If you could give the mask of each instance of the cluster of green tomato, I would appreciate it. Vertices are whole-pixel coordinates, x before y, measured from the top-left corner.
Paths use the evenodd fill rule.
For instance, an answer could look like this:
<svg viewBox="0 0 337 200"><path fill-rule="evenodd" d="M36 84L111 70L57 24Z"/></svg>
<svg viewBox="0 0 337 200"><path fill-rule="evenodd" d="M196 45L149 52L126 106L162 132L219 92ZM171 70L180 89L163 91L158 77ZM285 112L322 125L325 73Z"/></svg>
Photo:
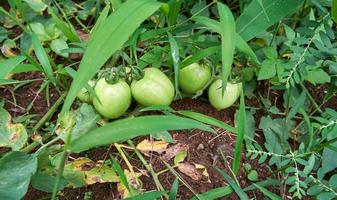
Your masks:
<svg viewBox="0 0 337 200"><path fill-rule="evenodd" d="M123 78L112 84L108 83L105 78L99 79L96 83L93 81L89 81L89 85L94 88L94 96L90 95L86 88L82 89L77 96L80 101L93 104L96 110L103 116L107 118L114 119L119 117L127 111L132 101L132 97L140 104L144 106L169 105L172 103L175 95L175 90L173 85L169 78L160 70L156 68L145 68L141 79L132 81L130 87ZM181 69L179 75L179 85L184 92L188 94L194 94L204 88L211 78L211 70L209 65L194 63ZM222 83L221 79L216 79L210 86L208 90L208 97L211 105L218 110L220 110L231 106L236 101L240 94L242 86L241 82L235 84L228 82L223 96L221 88Z"/></svg>

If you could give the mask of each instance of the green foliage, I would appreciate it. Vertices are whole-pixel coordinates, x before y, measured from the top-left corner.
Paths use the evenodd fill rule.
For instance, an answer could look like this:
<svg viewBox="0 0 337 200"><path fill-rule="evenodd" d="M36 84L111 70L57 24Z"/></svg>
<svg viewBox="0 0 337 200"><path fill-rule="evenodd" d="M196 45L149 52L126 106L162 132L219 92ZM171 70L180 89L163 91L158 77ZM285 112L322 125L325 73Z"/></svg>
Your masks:
<svg viewBox="0 0 337 200"><path fill-rule="evenodd" d="M22 198L25 194L27 192L31 177L35 172L37 168L37 160L36 155L30 155L20 152L15 151L5 154L0 160L0 176L1 180L0 187L0 199L9 199L18 200Z"/></svg>

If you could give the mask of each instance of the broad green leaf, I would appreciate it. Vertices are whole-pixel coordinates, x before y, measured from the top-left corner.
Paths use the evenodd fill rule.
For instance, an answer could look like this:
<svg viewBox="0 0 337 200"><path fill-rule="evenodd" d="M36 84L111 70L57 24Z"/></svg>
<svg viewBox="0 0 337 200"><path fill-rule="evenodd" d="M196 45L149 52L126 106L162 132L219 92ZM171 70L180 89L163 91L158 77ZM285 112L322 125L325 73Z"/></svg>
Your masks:
<svg viewBox="0 0 337 200"><path fill-rule="evenodd" d="M230 9L225 5L219 2L218 3L218 9L220 20L221 27L222 27L220 35L221 35L221 52L222 68L221 72L222 84L222 93L224 93L229 75L230 75L233 61L236 41L236 31L234 18Z"/></svg>
<svg viewBox="0 0 337 200"><path fill-rule="evenodd" d="M129 0L113 13L105 20L102 23L98 29L92 34L82 60L79 67L78 72L70 88L62 109L61 114L62 115L69 109L77 94L84 86L95 74L103 65L107 61L109 57L122 47L122 46L128 39L131 34L139 27L142 22L159 8L161 4L155 1L149 0Z"/></svg>
<svg viewBox="0 0 337 200"><path fill-rule="evenodd" d="M198 197L201 199L217 199L228 195L232 193L233 191L233 189L229 186L225 186L227 187L221 187L213 189L201 194L198 194ZM193 200L198 200L197 196L190 199Z"/></svg>
<svg viewBox="0 0 337 200"><path fill-rule="evenodd" d="M269 79L275 76L276 74L276 61L267 59L262 62L260 70L258 76L258 80L264 80Z"/></svg>
<svg viewBox="0 0 337 200"><path fill-rule="evenodd" d="M56 81L55 77L53 73L53 70L51 65L47 54L41 43L35 33L32 33L31 37L36 57L37 57L42 66L44 70L44 72L50 81L55 85L56 85Z"/></svg>
<svg viewBox="0 0 337 200"><path fill-rule="evenodd" d="M98 164L87 158L79 158L71 162L68 162L65 166L63 175L66 180L70 182L69 183L75 187L81 187L85 185L89 185L97 183L115 182L119 182L119 178L116 174L111 168L104 165Z"/></svg>
<svg viewBox="0 0 337 200"><path fill-rule="evenodd" d="M262 0L259 4L259 2L255 0L250 3L250 4L243 12L239 17L236 22L237 33L246 41L248 41L255 37L262 32L275 23L287 16L294 13L303 3L303 0L277 0L273 1L269 0ZM262 3L263 7L260 7Z"/></svg>
<svg viewBox="0 0 337 200"><path fill-rule="evenodd" d="M37 169L37 159L35 155L31 155L20 152L13 151L8 153L1 158L0 161L0 199L13 200L18 200L22 199L26 192L27 192L31 177L35 173Z"/></svg>
<svg viewBox="0 0 337 200"><path fill-rule="evenodd" d="M53 191L54 183L56 179L57 178L48 174L36 173L32 178L32 179L31 183L34 188L45 192L49 192L49 193ZM59 186L59 191L64 189L67 185L68 183L63 177L60 181Z"/></svg>
<svg viewBox="0 0 337 200"><path fill-rule="evenodd" d="M110 4L107 4L102 11L99 16L92 30L91 31L93 35L94 33L98 28L99 30L100 25L105 21L109 13L110 9Z"/></svg>
<svg viewBox="0 0 337 200"><path fill-rule="evenodd" d="M238 121L238 128L237 126L238 131L237 138L236 137L235 151L234 156L232 169L235 175L237 175L240 166L241 154L243 146L244 139L246 130L246 113L244 99L244 95L243 90L241 90L240 99L240 103Z"/></svg>
<svg viewBox="0 0 337 200"><path fill-rule="evenodd" d="M51 40L51 38L47 32L43 24L39 22L33 22L29 24L29 26L33 32L34 33L35 33L39 40L42 42Z"/></svg>
<svg viewBox="0 0 337 200"><path fill-rule="evenodd" d="M7 75L11 73L21 62L25 60L25 57L21 56L15 56L17 57L10 58L5 60L0 63L0 79L5 79Z"/></svg>
<svg viewBox="0 0 337 200"><path fill-rule="evenodd" d="M38 12L43 12L47 7L47 5L41 0L24 0L28 5L30 7L35 11Z"/></svg>
<svg viewBox="0 0 337 200"><path fill-rule="evenodd" d="M28 138L28 136L25 128L22 124L18 123L16 124L12 124L10 114L2 107L0 107L0 147L9 147L13 149L11 150L19 150L23 147L26 142Z"/></svg>
<svg viewBox="0 0 337 200"><path fill-rule="evenodd" d="M337 168L337 162L335 162L336 153L335 151L330 149L331 148L325 147L322 154L322 173L323 175ZM335 143L331 145L334 147L337 147L337 143Z"/></svg>
<svg viewBox="0 0 337 200"><path fill-rule="evenodd" d="M249 200L249 197L247 195L240 186L241 185L239 185L227 174L223 171L216 167L215 169L221 174L233 190L234 191L235 191L238 196L239 196L241 200Z"/></svg>
<svg viewBox="0 0 337 200"><path fill-rule="evenodd" d="M195 112L186 110L181 110L177 112L182 115L193 119L201 122L204 123L218 127L233 133L237 133L237 129L221 121L206 115L204 115L200 113Z"/></svg>
<svg viewBox="0 0 337 200"><path fill-rule="evenodd" d="M253 185L257 188L265 195L270 198L272 199L270 200L282 200L283 198L277 195L263 187L257 184L253 183Z"/></svg>
<svg viewBox="0 0 337 200"><path fill-rule="evenodd" d="M55 24L57 28L61 30L66 37L72 42L80 42L80 38L79 37L76 33L73 26L69 22L65 22L61 19L54 13L53 12L51 8L49 11Z"/></svg>
<svg viewBox="0 0 337 200"><path fill-rule="evenodd" d="M144 116L140 117L123 119L119 120L109 123L102 127L93 130L75 140L71 145L71 150L74 152L80 152L92 148L100 146L107 145L112 143L124 141L135 137L149 134L156 133L163 131L174 130L189 129L194 128L212 132L214 131L211 128L199 122L193 120L172 115L162 116L158 116L154 115L152 116Z"/></svg>
<svg viewBox="0 0 337 200"><path fill-rule="evenodd" d="M69 55L69 53L65 52L66 53L62 52L62 51L66 49L68 49L68 44L62 39L56 39L51 42L50 47L55 53L59 55L67 58Z"/></svg>
<svg viewBox="0 0 337 200"><path fill-rule="evenodd" d="M67 133L71 128L71 140L73 141L78 138L87 133L91 130L97 127L96 123L101 119L100 115L97 114L92 106L85 103L83 104L82 104L80 108L76 111L70 112L73 114L67 114L63 116L64 117L60 119L60 125L58 129L57 130L57 134L62 134ZM62 136L62 140L64 140L67 138L64 136Z"/></svg>
<svg viewBox="0 0 337 200"><path fill-rule="evenodd" d="M314 70L311 70L307 72L307 76L304 78L313 84L319 84L326 83L330 82L331 79L329 75L322 69L318 69Z"/></svg>

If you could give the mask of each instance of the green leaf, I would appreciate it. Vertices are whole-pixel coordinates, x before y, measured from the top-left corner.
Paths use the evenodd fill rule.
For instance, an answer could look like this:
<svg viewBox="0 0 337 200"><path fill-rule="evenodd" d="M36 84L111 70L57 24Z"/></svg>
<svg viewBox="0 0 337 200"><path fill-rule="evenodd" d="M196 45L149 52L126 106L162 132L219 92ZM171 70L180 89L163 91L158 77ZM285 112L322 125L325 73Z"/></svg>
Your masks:
<svg viewBox="0 0 337 200"><path fill-rule="evenodd" d="M220 51L220 46L212 46L214 47L209 47L209 48L198 51L194 54L193 55L188 57L181 62L180 67L181 68L183 68L189 65L199 61L203 59Z"/></svg>
<svg viewBox="0 0 337 200"><path fill-rule="evenodd" d="M257 184L253 183L253 185L261 191L261 192L272 200L282 200L283 198L277 195L272 192L271 192L265 188Z"/></svg>
<svg viewBox="0 0 337 200"><path fill-rule="evenodd" d="M171 0L169 3L169 9L168 18L168 22L169 26L175 25L177 22L177 20L181 6L183 2L183 0Z"/></svg>
<svg viewBox="0 0 337 200"><path fill-rule="evenodd" d="M174 165L178 165L180 163L184 161L187 156L187 151L185 150L181 150L183 151L180 151L175 155L174 160Z"/></svg>
<svg viewBox="0 0 337 200"><path fill-rule="evenodd" d="M179 186L179 180L180 179L176 178L171 187L169 195L169 199L167 200L175 200L177 199L177 195Z"/></svg>
<svg viewBox="0 0 337 200"><path fill-rule="evenodd" d="M302 91L300 95L300 96L295 99L294 100L295 103L294 104L289 112L286 117L287 122L288 121L290 120L297 114L300 109L304 104L306 99L306 92L304 91Z"/></svg>
<svg viewBox="0 0 337 200"><path fill-rule="evenodd" d="M337 162L335 162L336 152L334 150L330 150L332 149L325 147L322 154L322 173L323 175L337 168ZM334 147L337 147L337 143L335 143L331 145Z"/></svg>
<svg viewBox="0 0 337 200"><path fill-rule="evenodd" d="M331 13L332 18L335 23L337 23L337 0L332 0Z"/></svg>
<svg viewBox="0 0 337 200"><path fill-rule="evenodd" d="M98 164L87 158L83 157L75 160L66 164L64 168L63 176L72 186L77 187L81 187L85 185L89 185L97 183L115 182L119 182L119 178L116 174L115 171L104 165Z"/></svg>
<svg viewBox="0 0 337 200"><path fill-rule="evenodd" d="M245 54L251 58L254 62L259 63L258 59L254 52L246 42L240 35L236 33L236 43L235 45L237 49ZM218 33L221 34L222 30L222 28L221 23L209 18L201 16L197 16L192 19L199 23L204 25L210 30Z"/></svg>
<svg viewBox="0 0 337 200"><path fill-rule="evenodd" d="M7 75L11 73L19 64L25 60L25 57L21 56L15 56L17 57L10 58L5 60L0 63L0 79L5 79Z"/></svg>
<svg viewBox="0 0 337 200"><path fill-rule="evenodd" d="M37 57L42 66L44 70L44 72L50 81L55 85L56 85L56 80L54 76L52 67L49 60L48 56L40 41L35 33L32 33L31 37L36 57Z"/></svg>
<svg viewBox="0 0 337 200"><path fill-rule="evenodd" d="M276 61L267 59L263 61L261 65L261 68L258 75L258 80L264 80L269 79L275 76L276 74Z"/></svg>
<svg viewBox="0 0 337 200"><path fill-rule="evenodd" d="M304 78L313 84L321 84L330 82L331 79L329 75L322 69L318 69L314 70L311 70L307 72L307 76Z"/></svg>
<svg viewBox="0 0 337 200"><path fill-rule="evenodd" d="M162 116L158 116L155 115L151 116L145 116L118 120L107 124L105 126L93 130L75 140L71 145L71 150L74 152L80 152L91 148L110 144L115 142L119 142L134 138L135 137L159 132L163 131L174 130L188 129L195 128L211 132L214 132L211 128L199 122L193 120L172 115Z"/></svg>
<svg viewBox="0 0 337 200"><path fill-rule="evenodd" d="M161 4L155 1L149 0L129 0L113 13L105 20L104 20L100 26L91 37L79 67L78 72L71 86L63 106L61 113L62 116L69 109L77 94L84 86L95 74L103 65L107 61L109 57L122 47L122 46L128 39L131 34L139 27L141 23L161 6Z"/></svg>
<svg viewBox="0 0 337 200"><path fill-rule="evenodd" d="M245 107L243 90L241 90L240 99L240 103L238 121L238 132L236 141L234 157L232 169L236 176L239 170L240 162L242 155L241 155L243 144L244 139L246 130L246 112Z"/></svg>
<svg viewBox="0 0 337 200"><path fill-rule="evenodd" d="M172 59L173 59L174 69L174 81L175 85L176 97L182 96L181 95L179 89L179 74L180 70L179 61L180 60L179 53L179 48L178 44L173 36L169 31L168 34L170 46Z"/></svg>
<svg viewBox="0 0 337 200"><path fill-rule="evenodd" d="M194 197L190 199L192 200L198 200L198 198L203 199L217 199L228 195L232 193L233 191L233 189L229 186L225 186L227 187L221 187L213 189L210 190L204 193L200 194L198 194L198 197Z"/></svg>
<svg viewBox="0 0 337 200"><path fill-rule="evenodd" d="M97 114L92 106L85 103L80 107L76 117L76 123L73 129L72 128L71 139L73 141L81 136L86 134L91 130L97 127L96 123L100 120L101 116Z"/></svg>
<svg viewBox="0 0 337 200"><path fill-rule="evenodd" d="M239 17L236 22L237 32L245 41L248 41L255 37L261 33L269 27L283 18L293 13L303 4L303 0L279 0L275 1L265 0L260 1L262 2L256 1L252 1ZM261 3L263 6L265 7L261 7Z"/></svg>
<svg viewBox="0 0 337 200"><path fill-rule="evenodd" d="M0 199L17 200L22 199L26 192L27 192L31 177L35 173L37 169L37 159L35 155L31 155L19 152L10 152L3 156L0 160Z"/></svg>
<svg viewBox="0 0 337 200"><path fill-rule="evenodd" d="M23 147L26 142L28 138L28 136L25 128L22 124L18 123L16 124L12 124L10 114L2 107L0 107L0 147L9 147L13 149L11 150L19 150Z"/></svg>
<svg viewBox="0 0 337 200"><path fill-rule="evenodd" d="M223 171L216 167L216 170L224 177L227 182L240 198L242 200L249 200L249 197L247 195L239 185L227 174Z"/></svg>
<svg viewBox="0 0 337 200"><path fill-rule="evenodd" d="M49 192L49 193L53 191L54 183L56 181L56 177L46 174L36 173L32 178L32 179L31 183L34 188L45 192ZM63 177L60 181L58 191L63 190L66 186L68 183Z"/></svg>
<svg viewBox="0 0 337 200"><path fill-rule="evenodd" d="M68 44L62 39L56 39L51 42L50 47L55 53L59 55L67 58L69 55L69 53L67 52L62 52L63 50L68 49Z"/></svg>
<svg viewBox="0 0 337 200"><path fill-rule="evenodd" d="M195 112L186 110L181 110L177 112L182 115L193 119L201 122L204 123L218 127L233 133L237 133L237 129L221 121L206 115L204 115L200 113Z"/></svg>
<svg viewBox="0 0 337 200"><path fill-rule="evenodd" d="M123 200L153 200L158 198L164 195L165 193L166 195L166 192L152 191L148 192L146 192L142 194L139 195L126 198Z"/></svg>
<svg viewBox="0 0 337 200"><path fill-rule="evenodd" d="M35 11L38 12L43 12L47 7L47 5L41 0L24 0L28 5L30 7Z"/></svg>
<svg viewBox="0 0 337 200"><path fill-rule="evenodd" d="M61 30L66 37L72 42L81 42L81 41L74 28L69 22L65 22L61 19L50 9L49 11L52 17L52 19L55 23L56 27Z"/></svg>
<svg viewBox="0 0 337 200"><path fill-rule="evenodd" d="M221 34L220 32L221 38L221 49L222 57L221 55L222 61L222 69L221 73L222 83L222 93L224 93L226 87L227 81L228 78L231 72L231 67L233 62L236 40L236 31L234 18L230 9L225 5L219 2L218 3L218 9L220 18L220 22L222 29Z"/></svg>

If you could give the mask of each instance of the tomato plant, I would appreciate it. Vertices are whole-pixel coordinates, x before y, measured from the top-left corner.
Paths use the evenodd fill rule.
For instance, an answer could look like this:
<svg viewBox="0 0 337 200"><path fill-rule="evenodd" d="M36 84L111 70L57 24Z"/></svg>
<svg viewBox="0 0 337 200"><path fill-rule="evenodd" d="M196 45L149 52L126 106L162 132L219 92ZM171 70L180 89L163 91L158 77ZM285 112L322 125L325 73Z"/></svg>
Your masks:
<svg viewBox="0 0 337 200"><path fill-rule="evenodd" d="M97 83L94 89L96 95L93 99L93 104L96 110L104 117L114 119L119 117L125 113L129 107L131 103L131 93L129 85L125 81L121 80L115 83L111 84L107 82L105 78L101 78Z"/></svg>
<svg viewBox="0 0 337 200"><path fill-rule="evenodd" d="M179 75L179 85L181 89L185 92L189 94L194 94L204 88L211 78L211 70L209 64L204 64L194 63L192 64L187 66L180 70Z"/></svg>
<svg viewBox="0 0 337 200"><path fill-rule="evenodd" d="M222 95L221 85L222 87L222 82L219 78L218 80L214 81L209 88L208 92L208 96L210 104L215 108L218 110L221 110L229 107L234 104L240 95L240 92L242 88L242 83L232 83L228 82L225 90L223 94Z"/></svg>
<svg viewBox="0 0 337 200"><path fill-rule="evenodd" d="M175 92L173 84L170 80L163 72L156 68L145 68L143 77L139 80L134 80L131 84L131 91L133 96L137 102L145 106L164 105L169 105L173 102Z"/></svg>

